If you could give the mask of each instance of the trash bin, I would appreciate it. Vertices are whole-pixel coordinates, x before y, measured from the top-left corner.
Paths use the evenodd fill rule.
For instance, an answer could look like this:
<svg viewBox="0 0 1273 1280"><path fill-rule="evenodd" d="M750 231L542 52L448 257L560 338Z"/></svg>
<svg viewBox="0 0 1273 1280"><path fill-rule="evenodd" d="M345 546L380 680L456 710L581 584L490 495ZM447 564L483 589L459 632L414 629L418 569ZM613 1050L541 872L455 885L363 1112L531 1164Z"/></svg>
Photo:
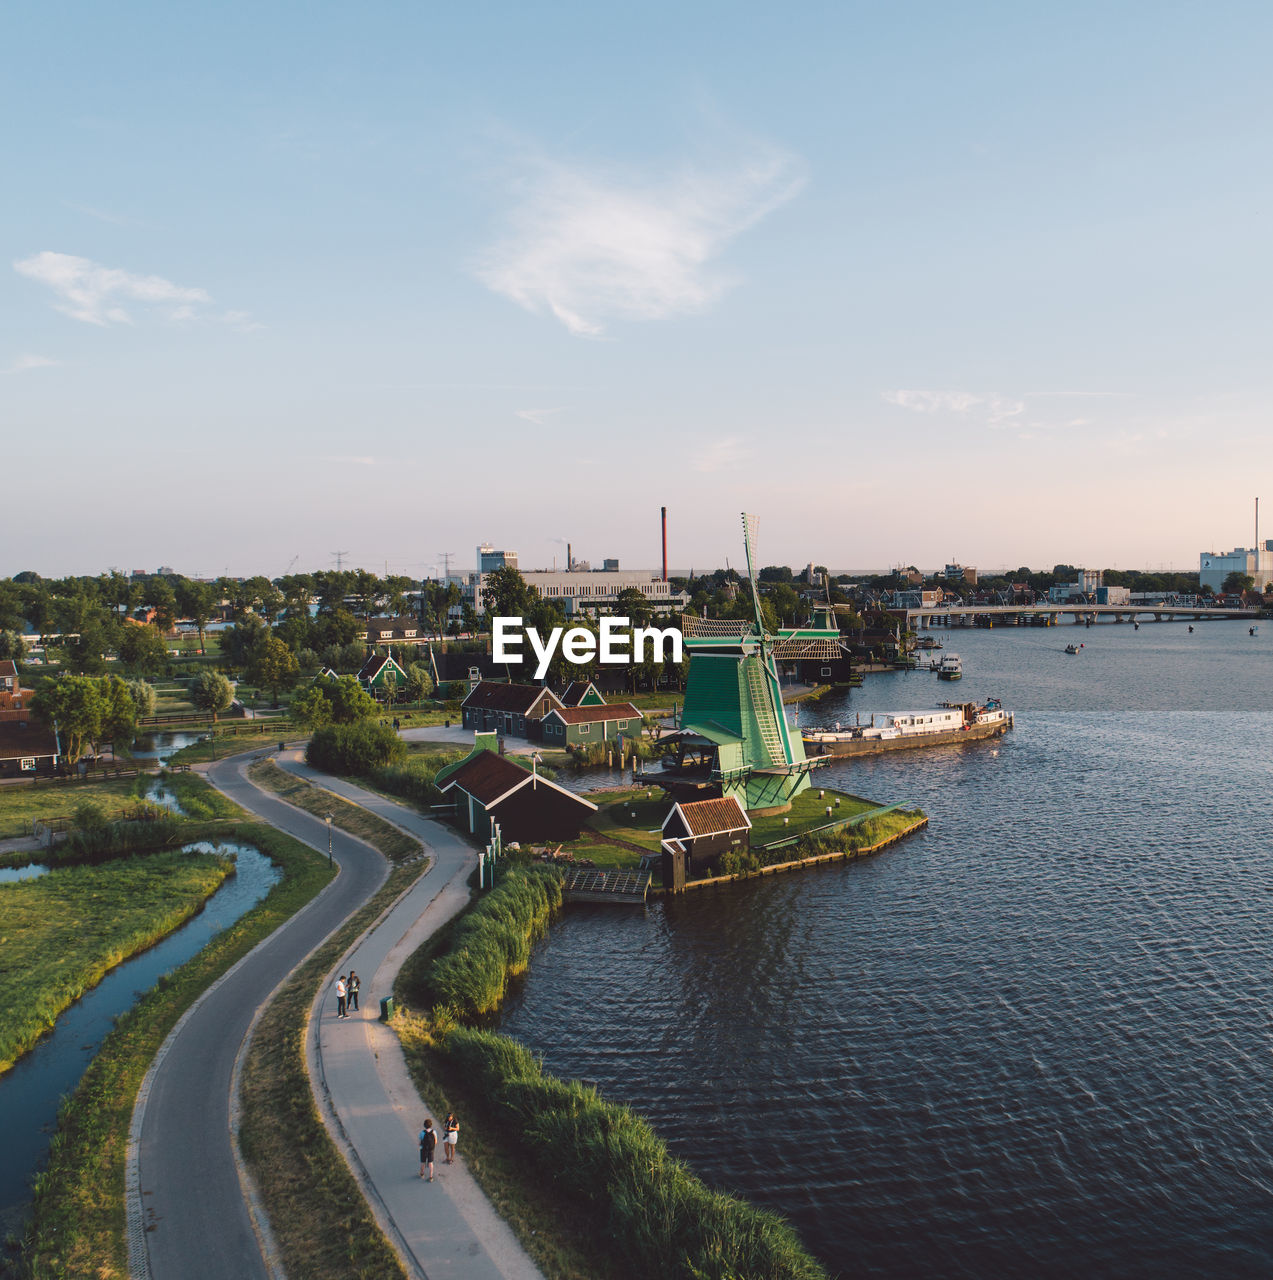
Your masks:
<svg viewBox="0 0 1273 1280"><path fill-rule="evenodd" d="M281 754L285 749L285 742L280 741L278 745L278 749Z"/></svg>
<svg viewBox="0 0 1273 1280"><path fill-rule="evenodd" d="M451 721L449 718L445 720L445 727L451 727Z"/></svg>
<svg viewBox="0 0 1273 1280"><path fill-rule="evenodd" d="M391 996L380 999L380 1021L388 1023L392 1018L395 1010L394 998Z"/></svg>

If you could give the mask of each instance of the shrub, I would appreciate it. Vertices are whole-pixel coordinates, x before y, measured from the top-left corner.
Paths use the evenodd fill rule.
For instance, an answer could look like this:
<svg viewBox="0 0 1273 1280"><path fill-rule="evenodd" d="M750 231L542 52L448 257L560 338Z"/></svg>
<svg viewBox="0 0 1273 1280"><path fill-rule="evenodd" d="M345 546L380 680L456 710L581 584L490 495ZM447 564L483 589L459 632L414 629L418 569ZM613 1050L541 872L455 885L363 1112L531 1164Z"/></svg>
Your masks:
<svg viewBox="0 0 1273 1280"><path fill-rule="evenodd" d="M362 776L401 757L406 748L390 726L367 721L357 723L328 725L315 732L307 748L306 759L309 764L326 772Z"/></svg>

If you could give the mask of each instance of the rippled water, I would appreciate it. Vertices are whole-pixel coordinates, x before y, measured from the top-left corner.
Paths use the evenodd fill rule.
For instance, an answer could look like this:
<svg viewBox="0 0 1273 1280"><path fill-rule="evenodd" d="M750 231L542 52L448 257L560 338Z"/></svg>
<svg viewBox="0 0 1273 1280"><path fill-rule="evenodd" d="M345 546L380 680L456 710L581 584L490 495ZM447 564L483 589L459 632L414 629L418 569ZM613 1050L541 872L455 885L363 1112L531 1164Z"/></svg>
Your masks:
<svg viewBox="0 0 1273 1280"><path fill-rule="evenodd" d="M785 1213L831 1271L882 1276L1268 1276L1273 1273L1273 858L1265 813L1273 779L1273 655L1240 624L1206 623L1190 635L1183 624L951 633L967 675L954 687L925 672L871 678L849 697L803 709L804 721L934 706L942 698L1002 695L1018 725L1004 740L832 765L825 782L882 801L915 799L931 814L930 830L870 860L736 887L638 911L573 908L541 946L504 1022L559 1074L596 1079L608 1096L632 1103L706 1180ZM1076 658L1062 652L1074 636L1087 646Z"/></svg>

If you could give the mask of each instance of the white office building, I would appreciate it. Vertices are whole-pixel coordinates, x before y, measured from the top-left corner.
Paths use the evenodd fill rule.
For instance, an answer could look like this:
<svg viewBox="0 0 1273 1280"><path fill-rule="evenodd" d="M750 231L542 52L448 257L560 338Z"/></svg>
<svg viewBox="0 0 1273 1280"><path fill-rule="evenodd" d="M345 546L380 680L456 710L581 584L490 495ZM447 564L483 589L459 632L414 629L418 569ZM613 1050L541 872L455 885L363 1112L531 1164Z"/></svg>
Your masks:
<svg viewBox="0 0 1273 1280"><path fill-rule="evenodd" d="M1273 540L1269 540L1257 548L1247 549L1239 548L1227 553L1204 552L1200 554L1200 586L1210 586L1213 592L1219 593L1228 574L1235 572L1253 577L1257 591L1264 591L1273 579Z"/></svg>

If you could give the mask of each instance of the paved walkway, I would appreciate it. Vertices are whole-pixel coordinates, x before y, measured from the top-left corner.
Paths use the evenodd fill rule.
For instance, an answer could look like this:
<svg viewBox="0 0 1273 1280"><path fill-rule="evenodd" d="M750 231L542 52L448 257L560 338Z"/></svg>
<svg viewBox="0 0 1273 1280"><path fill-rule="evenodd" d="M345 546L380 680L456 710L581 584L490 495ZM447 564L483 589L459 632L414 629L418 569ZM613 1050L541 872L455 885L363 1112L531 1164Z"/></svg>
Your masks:
<svg viewBox="0 0 1273 1280"><path fill-rule="evenodd" d="M399 736L406 742L435 742L441 745L470 748L474 746L474 730L460 726L422 726L400 730ZM508 754L527 754L544 749L544 745L510 734L505 736L505 749Z"/></svg>
<svg viewBox="0 0 1273 1280"><path fill-rule="evenodd" d="M540 1273L464 1167L464 1120L461 1116L460 1158L450 1167L438 1159L433 1185L419 1178L417 1135L428 1112L414 1088L397 1035L378 1020L380 998L391 993L395 975L411 953L469 902L467 878L476 864L476 852L449 829L400 804L305 766L298 750L275 757L283 768L362 806L422 839L435 861L428 872L339 960L314 1003L307 1040L307 1055L320 1109L345 1152L381 1225L414 1274L433 1280L542 1280ZM343 1022L336 1017L335 978L353 967L361 977L362 1007ZM439 1132L442 1117L432 1117Z"/></svg>

